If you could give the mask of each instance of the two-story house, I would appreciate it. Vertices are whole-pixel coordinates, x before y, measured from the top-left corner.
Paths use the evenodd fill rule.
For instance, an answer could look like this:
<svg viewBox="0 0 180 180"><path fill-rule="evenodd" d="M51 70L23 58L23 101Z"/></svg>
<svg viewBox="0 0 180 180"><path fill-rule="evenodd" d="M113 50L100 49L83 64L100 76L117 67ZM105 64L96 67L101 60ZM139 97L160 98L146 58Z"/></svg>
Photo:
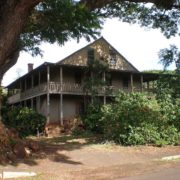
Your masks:
<svg viewBox="0 0 180 180"><path fill-rule="evenodd" d="M16 105L27 106L33 108L38 112L46 116L47 120L47 124L51 123L58 122L62 125L67 120L76 117L83 111L83 107L85 94L90 98L91 94L84 93L84 80L87 73L88 63L96 59L106 64L108 68L108 72L102 72L102 81L107 82L106 73L108 73L108 83L102 87L102 89L99 93L99 97L102 101L102 103L106 103L114 94L118 90L129 92L138 91L150 91L149 86L149 82L157 79L157 75L149 73L141 73L102 37L85 47L81 49L62 60L56 63L50 63L46 62L35 69L33 69L32 64L29 64L29 72L7 86L9 94L8 103L11 105ZM106 89L112 90L107 93Z"/></svg>

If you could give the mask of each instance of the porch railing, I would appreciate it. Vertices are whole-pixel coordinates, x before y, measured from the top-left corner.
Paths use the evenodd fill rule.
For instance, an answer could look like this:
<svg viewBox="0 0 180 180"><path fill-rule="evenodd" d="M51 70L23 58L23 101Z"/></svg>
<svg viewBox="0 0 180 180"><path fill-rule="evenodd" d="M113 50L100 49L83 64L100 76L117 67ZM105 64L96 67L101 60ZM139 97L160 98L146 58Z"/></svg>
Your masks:
<svg viewBox="0 0 180 180"><path fill-rule="evenodd" d="M9 97L8 99L8 103L11 104L18 102L21 100L21 95L22 94L19 93L15 94Z"/></svg>
<svg viewBox="0 0 180 180"><path fill-rule="evenodd" d="M81 84L69 83L63 83L61 88L61 84L57 82L50 82L49 85L49 92L52 93L62 93L60 92L67 93L83 93L83 86Z"/></svg>
<svg viewBox="0 0 180 180"><path fill-rule="evenodd" d="M36 86L33 88L27 90L23 92L21 92L21 99L25 99L31 97L36 96L40 94L46 93L47 91L47 84L42 84L38 86Z"/></svg>
<svg viewBox="0 0 180 180"><path fill-rule="evenodd" d="M17 91L17 94L15 94L11 96L8 98L8 102L12 104L22 100L34 97L40 95L45 94L48 92L51 94L61 94L59 93L68 94L75 94L82 95L85 93L83 89L83 85L74 83L63 83L61 87L61 84L58 82L50 82L47 86L47 83L41 84L37 86L27 90L23 92ZM104 94L109 95L114 95L116 92L121 91L128 92L132 92L132 90L129 86L129 88L118 87L112 86L108 86L98 89L99 96ZM136 92L141 92L141 89L139 88L134 88L133 91ZM87 92L90 93L90 91ZM147 89L146 90L147 92Z"/></svg>

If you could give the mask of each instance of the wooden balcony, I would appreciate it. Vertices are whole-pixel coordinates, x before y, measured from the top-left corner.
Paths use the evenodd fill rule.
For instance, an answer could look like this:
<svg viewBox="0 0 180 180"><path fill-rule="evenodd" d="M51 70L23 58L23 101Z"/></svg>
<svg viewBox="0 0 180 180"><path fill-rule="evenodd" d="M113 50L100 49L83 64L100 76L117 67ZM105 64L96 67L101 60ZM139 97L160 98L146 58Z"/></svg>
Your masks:
<svg viewBox="0 0 180 180"><path fill-rule="evenodd" d="M28 99L45 94L49 93L50 94L60 94L60 93L64 94L79 95L89 94L91 92L85 92L83 86L84 85L72 83L63 83L61 87L61 84L58 82L50 82L47 86L47 83L41 84L25 91L23 92L18 91L14 91L15 94L11 95L8 99L8 103L11 104L15 103ZM98 88L98 93L100 96L103 95L110 96L115 95L118 91L131 92L132 92L132 90L131 88L126 88L110 86L106 86L99 89ZM133 90L135 92L141 92L142 90L143 89L135 88Z"/></svg>
<svg viewBox="0 0 180 180"><path fill-rule="evenodd" d="M19 93L15 94L9 97L8 99L8 103L11 104L19 102L21 99L21 95L22 94Z"/></svg>
<svg viewBox="0 0 180 180"><path fill-rule="evenodd" d="M81 84L69 83L63 83L61 88L61 84L58 82L50 82L48 87L49 93L54 94L60 93L67 94L81 94L79 95L83 94L83 86Z"/></svg>
<svg viewBox="0 0 180 180"><path fill-rule="evenodd" d="M45 83L34 87L30 89L26 89L28 90L22 92L18 91L12 91L11 94L12 94L8 99L8 103L11 104L15 103L28 99L45 94L49 93L52 94L59 94L61 93L66 94L70 94L83 95L83 86L79 84L67 83L63 83L61 87L61 84L58 82L50 82L49 84Z"/></svg>
<svg viewBox="0 0 180 180"><path fill-rule="evenodd" d="M21 92L21 98L22 100L38 96L44 94L48 93L47 92L47 84L45 83L38 86L33 87L35 88L33 88L25 90L27 91Z"/></svg>

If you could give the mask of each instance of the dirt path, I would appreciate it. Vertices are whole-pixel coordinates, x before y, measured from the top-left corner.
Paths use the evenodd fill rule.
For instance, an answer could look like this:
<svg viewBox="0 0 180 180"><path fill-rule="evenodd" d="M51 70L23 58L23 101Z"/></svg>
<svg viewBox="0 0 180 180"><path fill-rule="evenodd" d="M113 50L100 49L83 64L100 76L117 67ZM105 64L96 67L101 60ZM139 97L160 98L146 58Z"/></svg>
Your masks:
<svg viewBox="0 0 180 180"><path fill-rule="evenodd" d="M132 176L136 174L142 174L146 173L160 170L164 168L168 168L175 167L180 164L180 161L168 162L164 162L160 161L160 158L166 156L180 154L180 147L178 146L175 147L171 146L161 148L149 146L129 147L123 147L112 144L98 144L94 139L90 138L83 138L75 139L70 136L57 138L41 140L42 146L41 151L35 154L30 158L24 161L17 161L15 165L0 166L0 170L29 171L33 171L38 173L38 177L29 179L40 180L86 180L90 179L97 180L107 180L119 178L128 176Z"/></svg>

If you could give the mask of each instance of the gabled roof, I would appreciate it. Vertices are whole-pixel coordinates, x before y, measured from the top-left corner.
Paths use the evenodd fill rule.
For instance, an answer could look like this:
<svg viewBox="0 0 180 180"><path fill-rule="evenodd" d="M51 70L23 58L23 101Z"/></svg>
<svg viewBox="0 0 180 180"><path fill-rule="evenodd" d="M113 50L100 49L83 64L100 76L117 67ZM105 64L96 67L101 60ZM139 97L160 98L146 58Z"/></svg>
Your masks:
<svg viewBox="0 0 180 180"><path fill-rule="evenodd" d="M84 47L76 51L70 55L63 59L57 62L56 64L62 64L66 63L67 60L72 57L84 50L88 48L89 47L90 47L94 44L95 44L99 41L101 40L105 42L107 45L108 43L109 48L110 46L112 50L116 52L116 54L118 54L131 68L135 70L133 71L139 72L139 70L135 67L121 54L103 37L102 37L98 39Z"/></svg>
<svg viewBox="0 0 180 180"><path fill-rule="evenodd" d="M107 45L118 54L131 68L132 66L133 72L132 70L128 70L116 69L116 71L125 72L140 73L128 60L113 47L107 40L102 37L98 39L84 47L73 53L60 61L59 61L56 63L54 63L46 62L42 64L36 68L32 70L33 71L27 73L21 77L17 79L8 85L7 88L10 87L14 86L16 84L21 80L25 79L26 78L32 74L42 70L42 69L46 68L47 64L49 66L68 66L66 67L70 66L75 67L73 68L77 67L77 66L66 63L65 63L69 58L73 56L77 53L79 53L85 49L93 45L94 43L95 45L98 41L102 40L107 44L109 44Z"/></svg>

